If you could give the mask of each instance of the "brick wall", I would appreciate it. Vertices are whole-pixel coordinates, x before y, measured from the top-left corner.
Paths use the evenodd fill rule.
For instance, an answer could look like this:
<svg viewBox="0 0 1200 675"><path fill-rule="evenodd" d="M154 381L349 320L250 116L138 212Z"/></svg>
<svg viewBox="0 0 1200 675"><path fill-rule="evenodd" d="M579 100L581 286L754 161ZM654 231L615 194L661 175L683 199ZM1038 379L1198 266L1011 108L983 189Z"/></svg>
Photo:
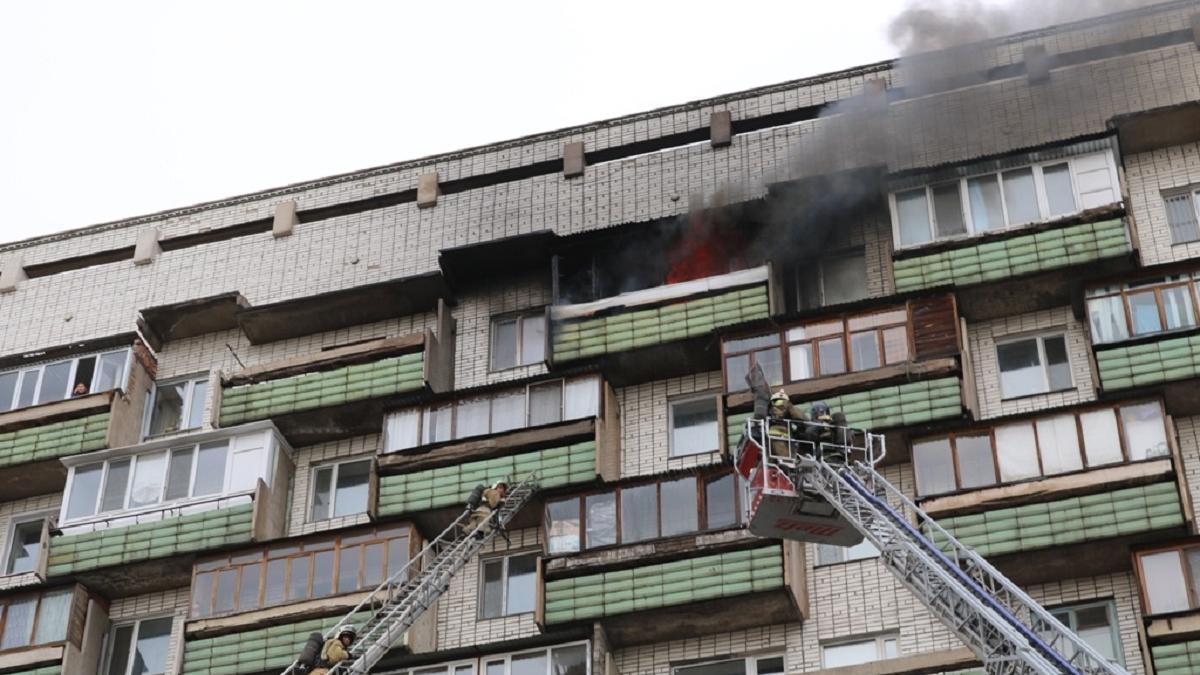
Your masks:
<svg viewBox="0 0 1200 675"><path fill-rule="evenodd" d="M33 515L44 515L54 518L58 517L63 495L56 493L0 503L0 532L4 533L5 540L0 549L0 566L0 571L6 569L11 551L13 528L15 521L24 520ZM37 584L40 580L34 572L0 576L0 591Z"/></svg>
<svg viewBox="0 0 1200 675"><path fill-rule="evenodd" d="M310 521L311 487L313 468L352 459L369 459L377 453L381 444L382 434L371 434L337 441L302 447L294 450L295 472L292 482L291 507L288 523L288 537L369 523L367 512L319 521Z"/></svg>
<svg viewBox="0 0 1200 675"><path fill-rule="evenodd" d="M1200 257L1200 241L1176 244L1172 240L1162 192L1200 184L1200 143L1193 143L1124 156L1125 174L1130 204L1136 216L1140 252L1144 264L1153 265Z"/></svg>
<svg viewBox="0 0 1200 675"><path fill-rule="evenodd" d="M136 620L169 616L173 617L172 631L169 644L166 673L171 674L178 673L181 666L183 644L184 628L190 604L189 588L181 588L173 590L118 599L113 601L109 610L109 616L114 626L123 623L130 623ZM107 639L111 639L111 631Z"/></svg>
<svg viewBox="0 0 1200 675"><path fill-rule="evenodd" d="M669 458L668 402L674 398L705 392L716 394L721 388L721 372L704 373L616 389L616 394L620 411L622 441L621 446L621 477L627 477L660 473L665 470L719 463L722 457L716 452L677 458Z"/></svg>

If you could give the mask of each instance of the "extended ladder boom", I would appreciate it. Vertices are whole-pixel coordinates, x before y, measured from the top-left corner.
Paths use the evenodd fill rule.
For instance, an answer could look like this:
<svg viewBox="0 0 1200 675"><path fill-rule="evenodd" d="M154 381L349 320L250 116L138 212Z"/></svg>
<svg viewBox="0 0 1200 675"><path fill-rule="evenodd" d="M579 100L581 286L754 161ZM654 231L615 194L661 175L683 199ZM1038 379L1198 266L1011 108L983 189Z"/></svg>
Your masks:
<svg viewBox="0 0 1200 675"><path fill-rule="evenodd" d="M532 473L508 492L502 506L495 511L491 519L473 526L469 524L471 512L466 510L437 537L431 541L401 569L381 584L324 635L326 639L337 635L344 626L352 624L355 616L365 611L372 614L358 632L358 637L351 649L351 659L338 664L329 671L329 675L365 675L376 665L415 622L448 588L453 576L511 521L538 489L537 475ZM284 671L282 675L300 675L299 665L295 662Z"/></svg>
<svg viewBox="0 0 1200 675"><path fill-rule="evenodd" d="M883 455L883 436L842 429L841 438L865 437L863 446L822 444L820 448L791 439L770 435L767 422L753 419L747 422L747 433L753 437L784 442L791 450L781 457L768 451L763 454L764 469L775 463L794 477L799 492L819 495L880 551L881 562L981 659L988 673L1034 675L1128 675L1126 670L1102 656L991 565L939 525L873 467Z"/></svg>

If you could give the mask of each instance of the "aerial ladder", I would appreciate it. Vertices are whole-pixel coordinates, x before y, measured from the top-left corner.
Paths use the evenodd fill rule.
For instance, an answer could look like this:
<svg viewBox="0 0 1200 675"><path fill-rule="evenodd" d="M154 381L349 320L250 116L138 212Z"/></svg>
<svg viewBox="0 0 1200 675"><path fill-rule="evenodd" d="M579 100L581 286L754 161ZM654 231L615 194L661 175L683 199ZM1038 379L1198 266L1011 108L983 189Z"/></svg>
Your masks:
<svg viewBox="0 0 1200 675"><path fill-rule="evenodd" d="M1126 670L1097 652L984 559L936 523L875 468L887 454L883 435L815 422L777 419L761 415L748 418L738 449L736 468L746 482L749 531L760 536L850 546L865 538L879 550L881 563L980 659L987 673L994 675L1128 675Z"/></svg>
<svg viewBox="0 0 1200 675"><path fill-rule="evenodd" d="M353 625L355 617L370 611L370 617L358 628L356 640L350 649L351 658L340 663L329 670L329 675L365 675L380 661L414 623L448 589L451 579L496 536L503 535L506 527L537 491L539 486L536 473L531 473L509 489L502 504L494 511L490 519L474 525L470 524L471 508L467 509L435 538L431 540L403 567L383 582L335 625L324 633L325 640L338 635L344 627ZM300 675L307 671L297 662L293 662L282 675Z"/></svg>

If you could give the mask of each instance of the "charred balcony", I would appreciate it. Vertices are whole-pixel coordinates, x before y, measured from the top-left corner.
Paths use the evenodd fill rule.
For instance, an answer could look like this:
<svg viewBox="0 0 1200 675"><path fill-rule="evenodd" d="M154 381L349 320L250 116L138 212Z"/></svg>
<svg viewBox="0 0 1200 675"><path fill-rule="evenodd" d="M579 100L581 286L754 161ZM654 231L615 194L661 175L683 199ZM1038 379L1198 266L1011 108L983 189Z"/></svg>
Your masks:
<svg viewBox="0 0 1200 675"><path fill-rule="evenodd" d="M247 369L223 377L220 422L224 426L270 418L293 444L302 445L376 432L381 428L384 407L430 394L453 389L454 321L444 304L439 304L437 329L405 336L385 338Z"/></svg>

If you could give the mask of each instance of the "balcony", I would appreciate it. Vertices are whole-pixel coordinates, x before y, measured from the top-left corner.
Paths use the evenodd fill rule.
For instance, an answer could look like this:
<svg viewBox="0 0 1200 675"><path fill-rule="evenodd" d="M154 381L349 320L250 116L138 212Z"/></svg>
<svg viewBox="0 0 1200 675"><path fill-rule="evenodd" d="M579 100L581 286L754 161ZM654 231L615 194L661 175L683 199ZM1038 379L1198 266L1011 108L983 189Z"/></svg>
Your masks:
<svg viewBox="0 0 1200 675"><path fill-rule="evenodd" d="M323 632L333 626L344 615L333 613L319 618L210 636L188 634L183 645L183 663L180 673L184 675L246 675L254 673L281 672L289 666L311 633ZM362 625L370 617L370 611L354 615L355 624Z"/></svg>
<svg viewBox="0 0 1200 675"><path fill-rule="evenodd" d="M1144 388L1161 386L1172 413L1184 415L1200 414L1200 389L1193 380L1200 375L1200 332L1182 335L1162 335L1139 341L1135 344L1097 347L1095 357L1103 393L1126 393Z"/></svg>
<svg viewBox="0 0 1200 675"><path fill-rule="evenodd" d="M95 675L109 622L106 601L92 596L82 585L73 585L6 597L0 603L9 607L23 609L28 622L24 637L13 635L21 631L6 631L6 648L0 651L0 672L27 675L57 675L64 673L83 675Z"/></svg>
<svg viewBox="0 0 1200 675"><path fill-rule="evenodd" d="M447 313L442 315L438 333L428 330L421 334L382 339L244 370L224 378L219 423L229 426L256 420L271 419L292 444L303 445L370 433L377 433L382 424L384 407L424 393L450 391L453 386L453 321Z"/></svg>
<svg viewBox="0 0 1200 675"><path fill-rule="evenodd" d="M919 247L894 254L893 266L897 293L903 293L942 287L955 287L961 307L968 320L983 320L1068 304L1079 279L1132 269L1135 263L1134 250L1122 207L1115 205L1088 210L1073 216L1041 225Z"/></svg>
<svg viewBox="0 0 1200 675"><path fill-rule="evenodd" d="M543 563L537 620L544 630L558 629L585 622L600 622L614 648L724 632L757 626L799 621L807 612L803 546L794 542L747 548L762 542L739 531L710 535L698 550L680 560L678 551L652 553L641 547L630 547L631 555L621 556L618 550L593 554L591 559L575 557Z"/></svg>
<svg viewBox="0 0 1200 675"><path fill-rule="evenodd" d="M1154 671L1158 675L1189 675L1200 671L1200 640L1181 642L1171 644L1153 645L1150 648Z"/></svg>
<svg viewBox="0 0 1200 675"><path fill-rule="evenodd" d="M607 378L615 387L678 375L718 369L719 353L712 343L711 334L719 328L766 319L773 313L771 268L770 264L752 269L625 293L597 301L553 306L549 309L551 362L560 365L586 359L598 359Z"/></svg>
<svg viewBox="0 0 1200 675"><path fill-rule="evenodd" d="M288 446L269 423L256 423L233 429L190 434L136 446L68 458L68 484L59 521L62 535L51 537L45 574L49 577L73 576L110 597L120 597L189 584L194 554L274 538L284 534L289 506L288 488L293 469Z"/></svg>

